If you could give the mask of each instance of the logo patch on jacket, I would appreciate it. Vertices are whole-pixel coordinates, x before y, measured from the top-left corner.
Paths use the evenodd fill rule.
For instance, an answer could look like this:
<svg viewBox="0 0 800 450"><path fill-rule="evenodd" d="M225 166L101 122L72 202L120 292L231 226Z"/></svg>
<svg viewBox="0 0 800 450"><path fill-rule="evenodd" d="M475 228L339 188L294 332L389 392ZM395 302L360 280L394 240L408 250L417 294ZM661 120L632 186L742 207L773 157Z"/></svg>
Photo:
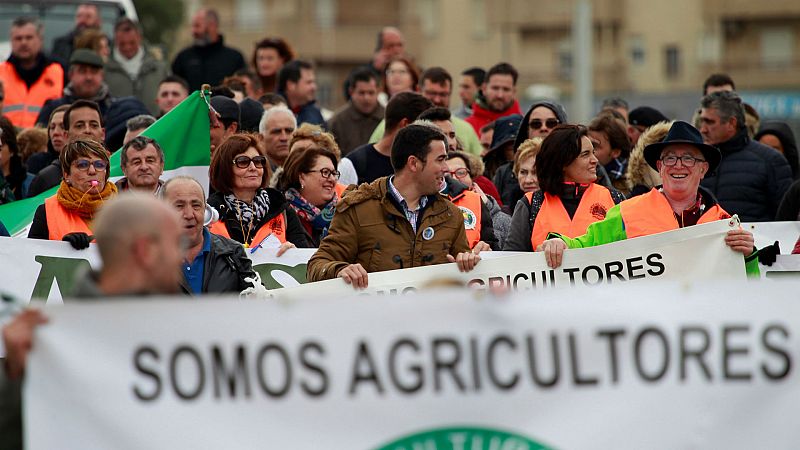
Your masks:
<svg viewBox="0 0 800 450"><path fill-rule="evenodd" d="M475 214L469 209L463 206L458 206L462 213L464 220L465 229L470 230L475 229L477 222L477 218Z"/></svg>
<svg viewBox="0 0 800 450"><path fill-rule="evenodd" d="M603 205L599 203L594 203L590 208L590 213L594 218L598 220L602 220L606 217L607 211Z"/></svg>

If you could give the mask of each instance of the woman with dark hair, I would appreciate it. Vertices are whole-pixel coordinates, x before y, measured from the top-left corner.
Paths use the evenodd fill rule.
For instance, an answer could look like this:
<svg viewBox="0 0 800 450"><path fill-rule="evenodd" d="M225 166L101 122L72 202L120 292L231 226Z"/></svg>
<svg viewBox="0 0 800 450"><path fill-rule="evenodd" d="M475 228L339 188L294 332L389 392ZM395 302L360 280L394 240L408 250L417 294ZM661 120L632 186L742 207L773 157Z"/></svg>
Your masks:
<svg viewBox="0 0 800 450"><path fill-rule="evenodd" d="M209 169L211 186L217 191L208 198L208 204L219 212L220 220L209 227L210 232L230 238L243 244L247 247L258 247L270 236L281 243L278 255L293 247L309 247L304 231L294 211L287 207L287 202L282 193L267 187L270 176L270 169L266 157L262 155L259 141L253 134L234 134L225 140L214 152Z"/></svg>
<svg viewBox="0 0 800 450"><path fill-rule="evenodd" d="M68 141L67 134L63 124L63 118L66 111L70 106L70 104L65 104L54 109L49 118L47 130L48 134L47 152L39 154L35 154L30 157L27 163L27 168L29 173L36 175L43 169L52 163L57 161L60 153Z"/></svg>
<svg viewBox="0 0 800 450"><path fill-rule="evenodd" d="M294 52L286 41L280 38L267 38L256 43L251 62L255 71L261 82L261 94L276 92L278 73L283 65L294 59Z"/></svg>
<svg viewBox="0 0 800 450"><path fill-rule="evenodd" d="M295 211L307 235L307 239L314 247L318 247L321 240L326 236L338 202L340 198L341 190L337 182L340 174L336 169L338 162L337 154L329 149L315 144L309 147L295 149L291 151L283 167L283 171L278 183L278 188L283 191L291 209Z"/></svg>
<svg viewBox="0 0 800 450"><path fill-rule="evenodd" d="M536 192L529 192L517 202L512 218L511 230L504 247L505 251L533 251L545 241L549 232L555 232L572 237L584 234L589 224L603 219L610 208L625 199L621 193L596 184L598 161L586 127L579 125L557 125L544 139L535 161L535 169L540 190Z"/></svg>
<svg viewBox="0 0 800 450"><path fill-rule="evenodd" d="M613 187L621 191L625 194L629 193L625 176L632 146L628 136L626 124L608 113L603 113L591 121L588 127L589 136L595 143L595 154L599 162L605 169L611 180Z"/></svg>
<svg viewBox="0 0 800 450"><path fill-rule="evenodd" d="M4 116L0 116L0 174L7 184L13 194L13 198L6 198L5 202L19 200L26 197L28 188L34 176L27 173L26 169L23 163L17 141L16 131L13 125L8 118ZM0 204L5 201L0 200Z"/></svg>
<svg viewBox="0 0 800 450"><path fill-rule="evenodd" d="M36 210L28 236L30 238L68 241L76 249L85 249L93 238L90 226L98 209L118 192L115 186L109 179L109 160L108 153L103 145L89 138L77 138L66 146L60 156L63 178L56 195L49 198Z"/></svg>
<svg viewBox="0 0 800 450"><path fill-rule="evenodd" d="M415 64L405 57L393 57L387 64L382 78L383 90L386 95L386 102L399 92L417 91L419 81L420 73Z"/></svg>

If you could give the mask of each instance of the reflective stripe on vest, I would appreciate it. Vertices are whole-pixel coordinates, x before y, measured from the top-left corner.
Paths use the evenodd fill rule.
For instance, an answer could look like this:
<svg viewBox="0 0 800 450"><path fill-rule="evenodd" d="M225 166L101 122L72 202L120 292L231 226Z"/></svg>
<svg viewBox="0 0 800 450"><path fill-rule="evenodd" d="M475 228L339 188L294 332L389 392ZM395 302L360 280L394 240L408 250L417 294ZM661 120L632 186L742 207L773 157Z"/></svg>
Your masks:
<svg viewBox="0 0 800 450"><path fill-rule="evenodd" d="M45 200L45 207L46 217L50 240L61 240L65 234L76 232L83 232L89 235L93 234L86 222L78 215L69 211L60 204L57 199L57 195L53 195Z"/></svg>
<svg viewBox="0 0 800 450"><path fill-rule="evenodd" d="M674 213L665 196L654 187L650 192L627 200L620 204L620 210L627 237L632 238L678 229L679 225ZM703 214L698 221L699 224L730 218L729 214L717 204Z"/></svg>
<svg viewBox="0 0 800 450"><path fill-rule="evenodd" d="M590 224L604 219L608 210L612 208L615 204L608 189L594 183L590 183L589 187L584 191L574 215L571 220L561 200L558 196L546 193L544 195L544 201L536 217L531 236L532 250L542 244L550 232L555 232L571 238L575 238L584 234ZM530 205L532 201L533 192L525 193Z"/></svg>
<svg viewBox="0 0 800 450"><path fill-rule="evenodd" d="M281 243L286 243L286 213L283 212L266 223L259 228L250 243L252 246L256 246L260 244L272 233ZM230 235L224 222L220 220L209 226L208 228L210 232L230 239Z"/></svg>
<svg viewBox="0 0 800 450"><path fill-rule="evenodd" d="M473 248L480 241L481 231L481 209L482 202L480 194L471 191L465 190L456 198L451 197L451 201L460 209L464 218L464 222L467 240L470 248Z"/></svg>
<svg viewBox="0 0 800 450"><path fill-rule="evenodd" d="M59 64L53 62L45 68L38 80L29 88L16 72L13 65L6 61L0 64L0 80L4 83L5 93L5 101L6 107L2 110L16 127L27 128L34 126L37 117L42 107L47 100L61 98L63 91L63 70Z"/></svg>

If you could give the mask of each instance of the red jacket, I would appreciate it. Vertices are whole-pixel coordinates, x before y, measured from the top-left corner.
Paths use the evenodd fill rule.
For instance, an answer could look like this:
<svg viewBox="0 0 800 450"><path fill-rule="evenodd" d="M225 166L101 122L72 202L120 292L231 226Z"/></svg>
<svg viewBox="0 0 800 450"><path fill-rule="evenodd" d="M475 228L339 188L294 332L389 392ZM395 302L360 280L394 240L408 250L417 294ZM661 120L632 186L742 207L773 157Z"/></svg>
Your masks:
<svg viewBox="0 0 800 450"><path fill-rule="evenodd" d="M487 124L505 116L513 114L522 114L518 101L516 99L511 106L505 110L500 112L496 112L485 109L476 102L472 105L473 114L464 120L472 125L476 133L480 137L480 129Z"/></svg>

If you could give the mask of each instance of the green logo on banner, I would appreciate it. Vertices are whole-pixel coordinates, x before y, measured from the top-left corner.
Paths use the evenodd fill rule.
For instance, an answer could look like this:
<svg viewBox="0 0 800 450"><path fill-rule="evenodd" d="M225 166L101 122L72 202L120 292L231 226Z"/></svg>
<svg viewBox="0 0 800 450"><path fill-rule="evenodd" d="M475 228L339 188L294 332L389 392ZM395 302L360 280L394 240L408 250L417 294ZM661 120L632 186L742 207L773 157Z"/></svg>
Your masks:
<svg viewBox="0 0 800 450"><path fill-rule="evenodd" d="M307 263L299 264L295 266L291 266L274 263L267 263L254 266L253 269L260 275L263 285L268 289L275 289L284 287L272 274L273 271L277 271L284 272L301 284L307 283L306 272Z"/></svg>
<svg viewBox="0 0 800 450"><path fill-rule="evenodd" d="M473 450L548 450L552 448L546 446L521 435L501 430L477 427L454 427L428 430L400 438L378 448L377 450L460 450L464 449Z"/></svg>
<svg viewBox="0 0 800 450"><path fill-rule="evenodd" d="M54 283L56 281L62 298L68 297L72 293L75 281L76 275L80 271L88 270L91 266L86 259L54 257L39 255L34 258L42 266L32 293L32 299L41 299L48 300Z"/></svg>

